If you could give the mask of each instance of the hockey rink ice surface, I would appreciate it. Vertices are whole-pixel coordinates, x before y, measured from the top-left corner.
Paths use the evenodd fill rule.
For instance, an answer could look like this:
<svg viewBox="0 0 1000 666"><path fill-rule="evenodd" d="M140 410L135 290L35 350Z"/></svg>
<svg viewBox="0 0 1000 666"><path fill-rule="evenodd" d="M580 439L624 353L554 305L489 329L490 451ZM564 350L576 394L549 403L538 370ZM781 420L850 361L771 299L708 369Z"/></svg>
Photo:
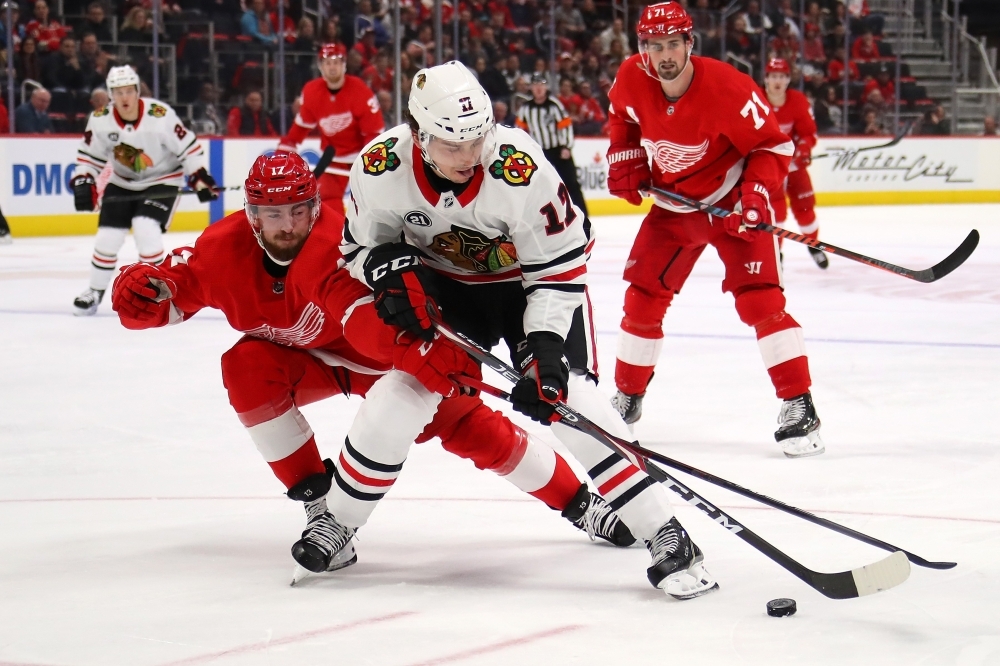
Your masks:
<svg viewBox="0 0 1000 666"><path fill-rule="evenodd" d="M913 567L909 580L893 590L853 600L828 600L687 504L676 513L701 547L720 591L681 603L648 586L648 551L594 544L551 510L431 443L414 446L399 481L359 534L357 565L289 588L294 563L288 551L306 522L301 505L287 499L239 424L220 381L219 356L240 337L216 311L206 311L181 326L136 333L121 327L106 298L95 318L72 317L71 301L86 285L92 237L18 239L0 254L0 666L355 665L782 664L1000 664L1000 205L820 208L823 240L908 267L925 269L950 253L973 227L980 230L983 242L963 268L928 286L833 256L827 273L816 268L802 245L785 244L787 309L804 327L827 453L815 458L786 460L771 437L779 409L750 330L738 321L730 296L721 293L722 265L708 248L665 319L666 343L635 434L650 448L932 559L959 562L948 572ZM879 560L887 553L692 479L690 485L810 569L840 572ZM621 271L640 217L596 218L598 242L589 270L606 395L612 395L615 343L624 286ZM334 398L305 408L324 456L335 456L360 401ZM780 596L796 599L799 613L786 619L766 616L765 603ZM169 234L168 246L189 245L195 234ZM130 239L120 259L136 260ZM544 427L528 427L555 444Z"/></svg>

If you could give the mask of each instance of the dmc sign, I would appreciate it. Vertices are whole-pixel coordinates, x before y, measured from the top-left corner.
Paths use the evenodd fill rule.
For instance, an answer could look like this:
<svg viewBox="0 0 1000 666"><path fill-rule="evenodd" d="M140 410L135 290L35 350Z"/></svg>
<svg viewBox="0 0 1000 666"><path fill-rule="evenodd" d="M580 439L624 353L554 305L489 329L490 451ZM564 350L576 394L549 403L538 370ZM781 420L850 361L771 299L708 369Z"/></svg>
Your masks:
<svg viewBox="0 0 1000 666"><path fill-rule="evenodd" d="M76 163L64 164L53 163L55 164L36 164L32 165L16 164L12 166L12 187L14 196L23 196L31 194L49 196L73 193L69 183L75 172Z"/></svg>

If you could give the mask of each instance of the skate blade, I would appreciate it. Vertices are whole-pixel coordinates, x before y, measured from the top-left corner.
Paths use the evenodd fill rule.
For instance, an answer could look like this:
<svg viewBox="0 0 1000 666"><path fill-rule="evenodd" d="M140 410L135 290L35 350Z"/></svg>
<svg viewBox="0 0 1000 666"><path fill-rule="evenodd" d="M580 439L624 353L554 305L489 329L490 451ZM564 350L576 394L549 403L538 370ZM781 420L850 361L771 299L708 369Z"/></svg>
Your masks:
<svg viewBox="0 0 1000 666"><path fill-rule="evenodd" d="M330 567L325 572L313 572L306 569L300 565L296 565L290 585L290 587L295 587L297 584L310 577L319 576L339 570L357 563L357 557L355 554L351 559L341 562L332 563Z"/></svg>
<svg viewBox="0 0 1000 666"><path fill-rule="evenodd" d="M95 314L98 308L96 306L89 308L80 308L74 305L74 310L73 312L74 316L90 316Z"/></svg>
<svg viewBox="0 0 1000 666"><path fill-rule="evenodd" d="M819 455L825 452L825 446L820 437L818 430L816 430L803 437L790 438L780 442L784 455L789 458L804 458Z"/></svg>

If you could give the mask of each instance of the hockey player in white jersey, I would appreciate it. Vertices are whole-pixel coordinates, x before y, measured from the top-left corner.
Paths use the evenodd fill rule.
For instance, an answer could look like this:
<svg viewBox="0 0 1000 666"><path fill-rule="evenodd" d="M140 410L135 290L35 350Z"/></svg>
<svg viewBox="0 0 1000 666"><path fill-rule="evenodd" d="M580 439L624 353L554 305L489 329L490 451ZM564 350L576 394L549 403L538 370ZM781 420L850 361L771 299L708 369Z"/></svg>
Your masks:
<svg viewBox="0 0 1000 666"><path fill-rule="evenodd" d="M130 66L110 68L106 83L113 104L91 114L77 153L76 174L71 181L76 211L94 211L98 205L97 178L108 163L112 165L110 179L103 196L93 254L89 287L74 300L74 315L91 315L95 313L114 272L118 253L131 228L141 262L156 264L164 259L162 235L169 227L177 202L177 191L187 182L203 203L216 199L215 182L205 168L205 152L195 134L184 126L172 108L159 100L139 97L140 77Z"/></svg>
<svg viewBox="0 0 1000 666"><path fill-rule="evenodd" d="M426 305L439 308L444 322L489 348L504 339L524 377L512 390L515 409L546 425L554 414L552 403L561 399L615 435L630 439L627 427L596 386L596 348L589 300L586 290L586 261L593 242L589 221L574 204L554 168L544 159L541 148L523 131L495 125L490 100L472 73L461 63L451 62L417 72L410 92L407 124L392 128L367 145L353 165L350 180L352 200L348 206L342 251L353 275L373 288L378 314L387 322L429 339L433 332ZM702 565L703 555L674 516L664 487L590 437L558 423L552 423L553 432L585 467L600 492L636 537L644 539L653 559L647 572L650 583L674 597L687 600L719 587Z"/></svg>

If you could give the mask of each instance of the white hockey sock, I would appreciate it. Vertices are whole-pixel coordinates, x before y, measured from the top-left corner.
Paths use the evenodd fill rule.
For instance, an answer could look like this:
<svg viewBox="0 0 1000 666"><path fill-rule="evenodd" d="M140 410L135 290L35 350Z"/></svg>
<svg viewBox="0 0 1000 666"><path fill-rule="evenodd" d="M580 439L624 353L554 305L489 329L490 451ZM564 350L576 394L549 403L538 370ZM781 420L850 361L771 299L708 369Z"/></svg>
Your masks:
<svg viewBox="0 0 1000 666"><path fill-rule="evenodd" d="M151 218L143 216L136 216L132 222L132 232L141 262L156 264L162 261L165 255L164 250L161 227L159 222Z"/></svg>
<svg viewBox="0 0 1000 666"><path fill-rule="evenodd" d="M519 441L513 452L511 457L503 467L491 470L526 493L530 493L540 490L551 481L556 469L556 453L548 446L538 442L525 432L518 429Z"/></svg>
<svg viewBox="0 0 1000 666"><path fill-rule="evenodd" d="M106 290L112 278L117 261L117 256L128 234L128 229L109 227L99 227L95 239L95 243L91 269L90 288L100 291Z"/></svg>

